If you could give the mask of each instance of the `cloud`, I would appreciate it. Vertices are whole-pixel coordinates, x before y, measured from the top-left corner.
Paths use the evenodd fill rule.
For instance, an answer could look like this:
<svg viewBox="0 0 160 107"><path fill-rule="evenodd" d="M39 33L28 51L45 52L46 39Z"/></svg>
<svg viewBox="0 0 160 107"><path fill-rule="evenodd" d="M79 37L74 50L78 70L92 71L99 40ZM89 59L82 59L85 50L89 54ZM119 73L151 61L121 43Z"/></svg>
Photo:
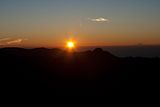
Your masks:
<svg viewBox="0 0 160 107"><path fill-rule="evenodd" d="M9 41L6 43L10 45L11 44L18 44L22 42L24 40L22 39L17 39L15 40Z"/></svg>
<svg viewBox="0 0 160 107"><path fill-rule="evenodd" d="M110 20L105 18L99 17L101 18L96 18L94 19L88 18L90 21L95 22L105 22L110 23Z"/></svg>
<svg viewBox="0 0 160 107"><path fill-rule="evenodd" d="M11 38L0 38L0 46L5 45L7 44L5 43L11 40Z"/></svg>
<svg viewBox="0 0 160 107"><path fill-rule="evenodd" d="M1 38L0 41L0 45L3 46L1 45L5 46L6 45L19 44L26 40L27 40L29 39L25 39L17 38L19 39L7 38Z"/></svg>

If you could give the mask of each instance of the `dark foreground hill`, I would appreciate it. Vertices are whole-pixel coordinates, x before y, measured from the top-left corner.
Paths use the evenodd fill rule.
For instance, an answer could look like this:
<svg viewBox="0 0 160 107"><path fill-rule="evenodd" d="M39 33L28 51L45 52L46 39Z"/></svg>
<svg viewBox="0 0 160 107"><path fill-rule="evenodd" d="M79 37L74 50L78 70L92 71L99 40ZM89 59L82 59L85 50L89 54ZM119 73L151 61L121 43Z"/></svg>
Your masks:
<svg viewBox="0 0 160 107"><path fill-rule="evenodd" d="M30 94L32 95L36 93L39 94L51 94L57 96L69 95L80 96L90 96L121 95L130 95L128 96L137 95L143 95L156 94L159 86L160 58L131 58L133 57L123 58L117 57L108 52L102 50L97 48L93 51L79 52L68 52L57 49L49 49L41 48L33 49L11 48L4 48L0 50L0 69L3 89L8 93L13 94L13 93L20 94Z"/></svg>

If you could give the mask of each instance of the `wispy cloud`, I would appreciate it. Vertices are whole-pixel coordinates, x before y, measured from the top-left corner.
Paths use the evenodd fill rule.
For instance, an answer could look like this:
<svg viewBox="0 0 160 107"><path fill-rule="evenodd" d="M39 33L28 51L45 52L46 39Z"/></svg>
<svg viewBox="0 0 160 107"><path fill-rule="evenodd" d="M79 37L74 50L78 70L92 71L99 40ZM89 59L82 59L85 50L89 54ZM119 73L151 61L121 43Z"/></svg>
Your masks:
<svg viewBox="0 0 160 107"><path fill-rule="evenodd" d="M101 17L99 18L94 18L96 19L89 18L87 19L93 22L104 22L108 23L112 22L108 19Z"/></svg>
<svg viewBox="0 0 160 107"><path fill-rule="evenodd" d="M15 39L17 40L12 40L7 42L7 44L10 44L8 45L13 44L18 44L22 42L24 40L22 39Z"/></svg>
<svg viewBox="0 0 160 107"><path fill-rule="evenodd" d="M23 39L19 38L15 39L11 38L0 38L0 45L3 46L1 45L5 46L6 45L19 44L26 40L29 40L27 39Z"/></svg>

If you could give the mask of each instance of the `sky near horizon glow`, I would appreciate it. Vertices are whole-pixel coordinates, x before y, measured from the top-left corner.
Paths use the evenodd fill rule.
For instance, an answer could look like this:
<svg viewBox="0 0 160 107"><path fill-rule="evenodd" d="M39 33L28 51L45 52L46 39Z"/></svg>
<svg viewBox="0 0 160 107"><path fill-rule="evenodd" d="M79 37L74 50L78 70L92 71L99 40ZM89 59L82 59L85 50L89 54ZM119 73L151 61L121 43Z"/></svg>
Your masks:
<svg viewBox="0 0 160 107"><path fill-rule="evenodd" d="M99 46L104 45L108 46L113 45L124 45L147 44L160 44L160 0L0 0L0 46L10 46L33 47L46 47L63 46L65 41L71 38L77 41L78 45L83 46Z"/></svg>

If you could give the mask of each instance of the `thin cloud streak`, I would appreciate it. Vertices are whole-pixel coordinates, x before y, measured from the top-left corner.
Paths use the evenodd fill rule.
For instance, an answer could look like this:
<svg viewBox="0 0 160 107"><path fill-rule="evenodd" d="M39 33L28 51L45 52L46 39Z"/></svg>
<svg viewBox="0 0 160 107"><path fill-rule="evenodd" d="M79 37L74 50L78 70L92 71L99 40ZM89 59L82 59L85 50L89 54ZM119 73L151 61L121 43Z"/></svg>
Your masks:
<svg viewBox="0 0 160 107"><path fill-rule="evenodd" d="M9 41L6 43L10 45L11 44L18 44L22 42L24 40L22 39L17 39L15 40Z"/></svg>
<svg viewBox="0 0 160 107"><path fill-rule="evenodd" d="M0 41L0 46L10 45L15 44L19 44L23 42L24 41L28 40L29 39L25 39L17 38L19 39L6 38L1 38Z"/></svg>
<svg viewBox="0 0 160 107"><path fill-rule="evenodd" d="M108 19L101 17L99 18L94 18L96 19L89 18L87 19L93 22L104 22L108 23L112 22Z"/></svg>

